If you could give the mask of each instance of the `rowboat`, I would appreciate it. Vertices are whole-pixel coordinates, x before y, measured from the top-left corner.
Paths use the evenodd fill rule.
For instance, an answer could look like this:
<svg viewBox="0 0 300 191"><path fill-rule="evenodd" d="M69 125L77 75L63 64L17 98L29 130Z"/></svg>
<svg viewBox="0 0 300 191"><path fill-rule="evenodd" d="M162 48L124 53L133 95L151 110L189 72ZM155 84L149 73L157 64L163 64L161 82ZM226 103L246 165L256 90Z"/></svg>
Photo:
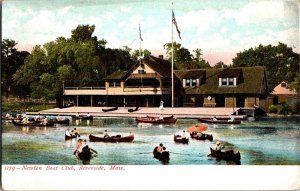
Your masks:
<svg viewBox="0 0 300 191"><path fill-rule="evenodd" d="M60 124L69 124L69 122L70 120L66 118L64 119L57 119L53 120L53 123Z"/></svg>
<svg viewBox="0 0 300 191"><path fill-rule="evenodd" d="M133 109L132 108L128 109L128 112L134 112L138 110L140 108L138 107L137 107Z"/></svg>
<svg viewBox="0 0 300 191"><path fill-rule="evenodd" d="M202 134L200 137L196 132L191 132L193 133L190 133L191 138L198 140L207 140L205 139L212 141L213 141L213 135L209 134L211 135L203 133Z"/></svg>
<svg viewBox="0 0 300 191"><path fill-rule="evenodd" d="M148 123L175 123L177 121L175 117L172 115L173 116L163 117L150 116L144 117L137 117L136 120L137 122Z"/></svg>
<svg viewBox="0 0 300 191"><path fill-rule="evenodd" d="M83 115L75 116L76 115L72 116L73 119L77 119L86 120L92 120L93 118L93 116L89 115Z"/></svg>
<svg viewBox="0 0 300 191"><path fill-rule="evenodd" d="M161 153L157 151L157 148L159 147L155 147L153 151L153 154L154 158L158 159L164 162L167 162L169 159L169 152L167 151Z"/></svg>
<svg viewBox="0 0 300 191"><path fill-rule="evenodd" d="M232 120L234 121L226 120L221 120L215 119L217 120L209 119L199 118L199 121L206 123L210 123L221 124L240 124L241 122L241 120Z"/></svg>
<svg viewBox="0 0 300 191"><path fill-rule="evenodd" d="M183 137L179 135L174 135L174 141L178 143L181 143L188 144L189 140L189 138L187 137Z"/></svg>
<svg viewBox="0 0 300 191"><path fill-rule="evenodd" d="M112 108L102 109L103 112L107 112L111 111L118 110L118 107L114 107Z"/></svg>
<svg viewBox="0 0 300 191"><path fill-rule="evenodd" d="M129 136L125 136L123 137L120 135L112 136L104 138L105 137L98 137L90 134L89 136L89 140L92 142L132 142L134 139L134 134L130 134Z"/></svg>
<svg viewBox="0 0 300 191"><path fill-rule="evenodd" d="M34 122L34 121L29 123L23 124L22 122L14 120L12 120L12 123L17 126L30 126L41 127L50 126L54 126L54 123L53 122L49 122L46 124L40 123L42 122Z"/></svg>
<svg viewBox="0 0 300 191"><path fill-rule="evenodd" d="M235 153L234 152L233 150L221 151L217 151L211 148L210 147L210 152L211 152L209 156L216 157L218 159L226 160L231 161L239 162L241 158L240 154L239 152Z"/></svg>

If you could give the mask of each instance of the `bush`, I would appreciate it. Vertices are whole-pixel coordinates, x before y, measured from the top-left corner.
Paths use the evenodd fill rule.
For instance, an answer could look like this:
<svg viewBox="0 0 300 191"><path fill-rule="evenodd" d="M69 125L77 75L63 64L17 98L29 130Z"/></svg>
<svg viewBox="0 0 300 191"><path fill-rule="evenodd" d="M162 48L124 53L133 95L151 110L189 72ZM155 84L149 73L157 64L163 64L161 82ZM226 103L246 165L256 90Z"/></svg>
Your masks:
<svg viewBox="0 0 300 191"><path fill-rule="evenodd" d="M300 102L299 101L297 102L293 102L291 106L291 112L294 114L300 114Z"/></svg>
<svg viewBox="0 0 300 191"><path fill-rule="evenodd" d="M277 106L273 105L270 105L268 109L268 112L271 113L277 113L278 111Z"/></svg>
<svg viewBox="0 0 300 191"><path fill-rule="evenodd" d="M279 110L278 109L278 114L284 114L285 115L291 113L291 107L288 105L284 105L280 107L282 108Z"/></svg>

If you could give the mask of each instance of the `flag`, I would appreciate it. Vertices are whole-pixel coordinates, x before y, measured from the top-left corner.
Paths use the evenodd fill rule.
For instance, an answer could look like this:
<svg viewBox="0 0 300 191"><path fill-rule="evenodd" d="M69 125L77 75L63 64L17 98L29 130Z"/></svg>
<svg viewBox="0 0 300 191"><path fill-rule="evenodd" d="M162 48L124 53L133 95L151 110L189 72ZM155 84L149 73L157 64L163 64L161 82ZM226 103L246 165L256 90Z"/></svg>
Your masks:
<svg viewBox="0 0 300 191"><path fill-rule="evenodd" d="M143 41L141 34L140 24L139 26L139 30L140 40Z"/></svg>
<svg viewBox="0 0 300 191"><path fill-rule="evenodd" d="M172 22L175 26L178 33L180 39L181 39L180 32L178 28L177 24L173 10L172 11Z"/></svg>

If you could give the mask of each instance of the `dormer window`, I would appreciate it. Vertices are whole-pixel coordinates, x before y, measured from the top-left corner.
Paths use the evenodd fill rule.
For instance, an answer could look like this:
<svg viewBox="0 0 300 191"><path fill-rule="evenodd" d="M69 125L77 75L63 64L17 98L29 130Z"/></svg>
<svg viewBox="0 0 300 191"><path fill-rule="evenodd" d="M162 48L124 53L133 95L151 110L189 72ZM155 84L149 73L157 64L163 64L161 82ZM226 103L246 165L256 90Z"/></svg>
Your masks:
<svg viewBox="0 0 300 191"><path fill-rule="evenodd" d="M192 81L191 86L196 86L197 82L196 83L196 79L191 79L191 83Z"/></svg>
<svg viewBox="0 0 300 191"><path fill-rule="evenodd" d="M193 79L189 78L187 79L183 79L183 86L186 87L194 87L199 86L199 79Z"/></svg>
<svg viewBox="0 0 300 191"><path fill-rule="evenodd" d="M225 87L236 86L237 85L236 80L237 82L236 78L219 78L219 86Z"/></svg>
<svg viewBox="0 0 300 191"><path fill-rule="evenodd" d="M190 87L190 79L186 79L185 87L186 85L186 87Z"/></svg>

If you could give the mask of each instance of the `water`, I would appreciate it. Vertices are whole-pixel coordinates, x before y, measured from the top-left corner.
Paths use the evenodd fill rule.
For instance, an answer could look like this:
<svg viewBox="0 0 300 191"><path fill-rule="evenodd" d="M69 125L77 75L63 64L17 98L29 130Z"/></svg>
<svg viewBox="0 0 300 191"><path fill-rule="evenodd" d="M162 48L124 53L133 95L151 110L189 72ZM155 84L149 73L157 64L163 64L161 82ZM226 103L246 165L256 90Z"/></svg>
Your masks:
<svg viewBox="0 0 300 191"><path fill-rule="evenodd" d="M64 133L67 128L77 128L83 139L88 139L89 134L103 136L103 131L107 128L110 135L121 134L125 136L132 132L135 136L133 143L114 143L88 142L89 146L98 152L98 156L91 159L90 165L109 165L113 164L128 165L161 165L162 163L158 160L153 158L152 152L154 147L162 142L170 152L171 150L169 165L234 165L234 162L226 161L218 161L207 156L210 152L210 147L215 147L215 142L219 140L225 145L227 149L233 149L241 153L241 165L300 165L300 134L299 117L288 117L284 118L258 118L244 121L239 125L220 125L208 124L208 129L205 133L212 134L214 138L213 142L190 139L189 145L174 143L172 135L199 122L195 119L178 119L176 124L161 125L145 124L137 124L134 119L128 118L97 118L92 121L71 121L71 125L57 125L53 127L16 127L11 123L6 121L2 121L2 154L3 164L28 164L75 165L83 163L73 155L76 145L76 139L64 141Z"/></svg>

